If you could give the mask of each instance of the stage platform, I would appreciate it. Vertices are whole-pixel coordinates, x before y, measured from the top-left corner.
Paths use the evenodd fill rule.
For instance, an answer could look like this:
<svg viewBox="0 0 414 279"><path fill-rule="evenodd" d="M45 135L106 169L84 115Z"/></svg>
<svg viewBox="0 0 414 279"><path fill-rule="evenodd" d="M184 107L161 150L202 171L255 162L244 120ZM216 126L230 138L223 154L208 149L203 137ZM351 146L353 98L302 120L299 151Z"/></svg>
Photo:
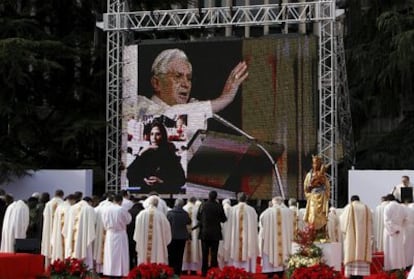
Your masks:
<svg viewBox="0 0 414 279"><path fill-rule="evenodd" d="M0 253L0 279L34 279L38 278L44 274L44 256L37 254L15 253Z"/></svg>

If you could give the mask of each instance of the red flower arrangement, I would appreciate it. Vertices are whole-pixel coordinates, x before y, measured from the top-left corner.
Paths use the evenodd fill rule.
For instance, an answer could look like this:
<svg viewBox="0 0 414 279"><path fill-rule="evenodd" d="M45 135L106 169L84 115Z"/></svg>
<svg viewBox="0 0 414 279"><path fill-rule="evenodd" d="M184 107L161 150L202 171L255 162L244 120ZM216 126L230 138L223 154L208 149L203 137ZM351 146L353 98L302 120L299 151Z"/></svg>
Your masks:
<svg viewBox="0 0 414 279"><path fill-rule="evenodd" d="M382 272L365 277L368 279L403 279L407 278L408 274L409 273L403 270L396 270L398 271L388 272L382 271Z"/></svg>
<svg viewBox="0 0 414 279"><path fill-rule="evenodd" d="M133 268L128 274L127 279L164 279L173 278L174 276L174 272L172 268L167 265L163 264L151 263L147 263L149 264L141 264Z"/></svg>
<svg viewBox="0 0 414 279"><path fill-rule="evenodd" d="M56 260L49 265L48 270L49 274L52 279L72 279L85 278L90 275L91 272L88 270L88 266L84 263L82 259L71 258L67 258L64 260Z"/></svg>
<svg viewBox="0 0 414 279"><path fill-rule="evenodd" d="M317 236L317 232L314 226L312 225L306 225L303 230L297 230L295 240L296 244L297 243L302 247L308 247L312 245L315 241Z"/></svg>
<svg viewBox="0 0 414 279"><path fill-rule="evenodd" d="M241 268L237 268L233 266L226 266L222 269L218 268L212 268L208 270L206 278L211 279L250 279L253 277L251 273L245 271L245 270Z"/></svg>
<svg viewBox="0 0 414 279"><path fill-rule="evenodd" d="M294 270L292 275L291 275L290 279L345 279L339 271L336 271L331 267L325 264L321 263L308 267L301 267Z"/></svg>

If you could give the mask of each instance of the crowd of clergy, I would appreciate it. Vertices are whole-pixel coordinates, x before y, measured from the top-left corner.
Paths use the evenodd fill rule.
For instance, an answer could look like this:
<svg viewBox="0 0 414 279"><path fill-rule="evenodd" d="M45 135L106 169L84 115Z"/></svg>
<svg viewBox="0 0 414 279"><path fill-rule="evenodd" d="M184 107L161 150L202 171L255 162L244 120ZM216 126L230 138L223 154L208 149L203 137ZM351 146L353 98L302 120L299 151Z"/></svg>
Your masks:
<svg viewBox="0 0 414 279"><path fill-rule="evenodd" d="M46 192L42 194L35 193L27 201L15 200L9 195L0 191L0 252L15 252L15 239L28 238L38 239L41 243L41 253L45 256L46 266L55 260L70 257L81 259L98 273L114 278L126 276L131 268L142 263L168 263L177 275L200 273L204 277L210 267L236 266L255 273L257 258L261 257L261 272L270 274L283 273L287 259L292 252L292 243L295 237L295 230L304 228L303 216L305 209L300 209L296 200L290 198L287 207L281 197L274 197L265 210L259 213L248 202L245 193L239 193L236 202L225 199L219 202L215 191L211 191L207 201L200 201L193 197L186 200L176 199L172 208L168 207L165 201L155 193L139 200L124 190L119 194L107 194L103 199L84 197L78 192L65 196L62 190L57 190L51 199ZM360 201L358 196L352 196L350 203L344 208L331 208L327 218L326 230L329 241L343 243L345 274L352 277L368 275L373 252L384 252L384 270L403 269L412 266L414 259L414 204L400 203L396 194L388 194L374 211Z"/></svg>

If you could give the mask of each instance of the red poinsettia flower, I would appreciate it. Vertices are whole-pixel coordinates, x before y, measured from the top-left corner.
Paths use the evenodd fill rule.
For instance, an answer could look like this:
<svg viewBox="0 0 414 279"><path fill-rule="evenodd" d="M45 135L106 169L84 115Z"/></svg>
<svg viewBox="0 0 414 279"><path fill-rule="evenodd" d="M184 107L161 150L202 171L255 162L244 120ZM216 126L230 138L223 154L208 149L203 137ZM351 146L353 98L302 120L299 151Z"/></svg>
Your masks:
<svg viewBox="0 0 414 279"><path fill-rule="evenodd" d="M207 278L210 279L249 279L253 277L251 273L247 272L243 269L241 268L237 268L233 266L227 266L222 269L218 268L212 268L208 270L207 274Z"/></svg>
<svg viewBox="0 0 414 279"><path fill-rule="evenodd" d="M295 269L291 277L289 278L294 279L342 279L344 278L340 272L336 271L331 267L325 264L319 264L308 267L302 267Z"/></svg>
<svg viewBox="0 0 414 279"><path fill-rule="evenodd" d="M84 277L88 274L90 273L87 266L82 259L68 258L64 259L66 260L56 260L50 264L49 268L48 266L48 271L52 278L55 277L64 278L67 276L77 276L80 278Z"/></svg>
<svg viewBox="0 0 414 279"><path fill-rule="evenodd" d="M167 265L163 264L151 263L147 263L149 264L140 264L140 265L133 268L128 274L127 279L167 279L173 277L174 273L173 269Z"/></svg>

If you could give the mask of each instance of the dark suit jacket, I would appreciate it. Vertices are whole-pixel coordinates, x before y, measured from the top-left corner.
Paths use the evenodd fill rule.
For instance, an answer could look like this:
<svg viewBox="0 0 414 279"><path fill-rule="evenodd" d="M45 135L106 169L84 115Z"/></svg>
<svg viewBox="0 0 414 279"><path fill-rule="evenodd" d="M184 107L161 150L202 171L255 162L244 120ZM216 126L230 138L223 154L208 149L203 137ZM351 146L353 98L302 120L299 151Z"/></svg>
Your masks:
<svg viewBox="0 0 414 279"><path fill-rule="evenodd" d="M226 216L223 209L222 205L215 201L208 200L208 201L202 204L199 209L197 216L199 223L200 229L199 238L202 240L218 240L216 241L222 240L221 223L226 222L227 220Z"/></svg>
<svg viewBox="0 0 414 279"><path fill-rule="evenodd" d="M186 240L189 239L190 235L186 226L191 224L191 220L187 212L185 211L181 208L174 207L173 209L167 212L167 218L171 225L172 239L182 240Z"/></svg>
<svg viewBox="0 0 414 279"><path fill-rule="evenodd" d="M132 220L127 226L127 233L129 241L133 245L133 249L135 249L135 241L133 240L133 236L135 229L135 221L136 217L139 213L141 211L144 209L141 203L140 202L136 202L129 210L130 215L131 213Z"/></svg>

